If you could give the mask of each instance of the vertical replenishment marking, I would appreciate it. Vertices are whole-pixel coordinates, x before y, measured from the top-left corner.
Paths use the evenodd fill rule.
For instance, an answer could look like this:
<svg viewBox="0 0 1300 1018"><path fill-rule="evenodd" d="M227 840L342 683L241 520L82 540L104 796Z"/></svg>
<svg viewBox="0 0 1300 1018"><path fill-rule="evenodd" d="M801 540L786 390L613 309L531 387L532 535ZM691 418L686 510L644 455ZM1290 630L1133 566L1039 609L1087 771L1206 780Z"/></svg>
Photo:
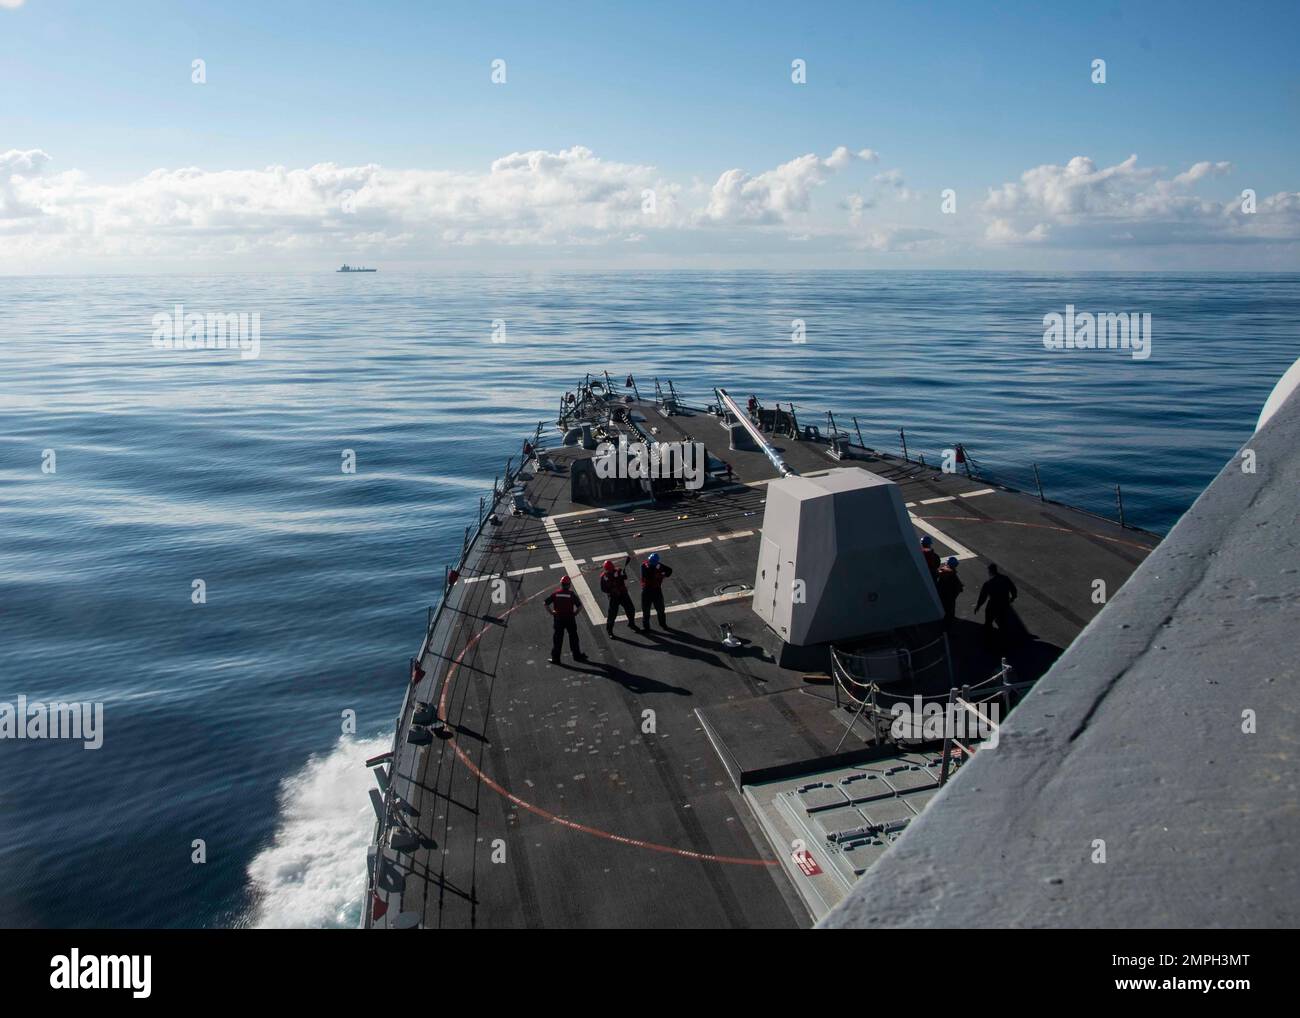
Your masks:
<svg viewBox="0 0 1300 1018"><path fill-rule="evenodd" d="M944 544L951 549L955 557L961 560L975 558L976 554L922 519L908 513L910 519L916 526Z"/></svg>
<svg viewBox="0 0 1300 1018"><path fill-rule="evenodd" d="M571 555L555 521L548 517L543 520L543 524L556 550L561 563L572 582L573 588L589 618L601 625L606 623L605 614L594 597L577 562Z"/></svg>

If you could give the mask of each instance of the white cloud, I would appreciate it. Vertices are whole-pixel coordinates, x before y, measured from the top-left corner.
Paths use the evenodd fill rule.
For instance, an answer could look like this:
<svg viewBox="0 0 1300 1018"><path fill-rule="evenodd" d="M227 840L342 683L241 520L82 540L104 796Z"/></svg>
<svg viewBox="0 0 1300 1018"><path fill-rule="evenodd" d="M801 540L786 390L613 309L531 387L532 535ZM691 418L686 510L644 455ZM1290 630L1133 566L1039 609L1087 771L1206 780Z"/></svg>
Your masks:
<svg viewBox="0 0 1300 1018"><path fill-rule="evenodd" d="M856 192L848 194L840 206L848 210L850 224L857 227L862 222L864 210L875 207L875 201Z"/></svg>
<svg viewBox="0 0 1300 1018"><path fill-rule="evenodd" d="M624 235L636 228L671 226L680 222L678 186L662 180L651 167L602 160L584 147L515 153L494 161L486 173L386 169L377 165L342 167L327 163L299 170L276 166L260 170L207 171L196 168L154 171L123 185L95 185L79 172L49 173L49 156L38 150L0 154L0 246L17 246L34 253L102 253L245 250L257 247L330 247L342 239L363 243L389 243L418 236L454 243L543 244ZM655 192L655 214L642 212L644 192Z"/></svg>
<svg viewBox="0 0 1300 1018"><path fill-rule="evenodd" d="M985 239L989 242L995 244L1040 243L1048 238L1051 229L1047 224L1041 223L1035 224L1030 230L1018 231L1007 219L995 218L988 225L985 232Z"/></svg>
<svg viewBox="0 0 1300 1018"><path fill-rule="evenodd" d="M1230 162L1222 161L1214 163L1207 161L1202 161L1195 164L1186 171L1177 175L1173 180L1174 185L1192 184L1207 177L1226 175L1232 171L1232 166Z"/></svg>
<svg viewBox="0 0 1300 1018"><path fill-rule="evenodd" d="M885 225L870 229L858 240L855 247L880 253L901 252L911 252L943 243L943 235L932 229L893 225Z"/></svg>
<svg viewBox="0 0 1300 1018"><path fill-rule="evenodd" d="M838 171L876 158L874 151L838 147L825 159L809 154L753 176L740 169L727 170L686 209L689 190L662 178L654 167L610 161L579 145L565 150L516 152L497 159L481 173L417 169L393 170L373 164L347 167L324 162L301 170L277 166L256 170L159 169L121 185L98 185L77 171L51 172L51 159L43 150L11 151L0 155L0 251L48 258L186 254L207 257L242 255L258 250L302 252L407 247L416 255L450 245L589 245L607 242L634 243L657 231L690 229L695 226L780 226L811 211L811 193ZM652 211L645 211L647 195L653 195Z"/></svg>
<svg viewBox="0 0 1300 1018"><path fill-rule="evenodd" d="M1250 243L1280 245L1266 256L1275 262L1300 242L1300 191L1258 196L1256 214L1243 214L1238 187L1217 201L1197 193L1234 170L1229 162L1200 161L1177 173L1139 166L1135 156L1101 169L1085 156L1028 170L971 206L974 215L944 216L907 187L900 169L881 170L865 182L853 172L879 160L874 150L838 147L824 158L809 153L759 173L730 168L713 181L674 182L649 165L616 162L576 147L506 154L478 172L321 164L296 170L280 166L251 170L158 169L124 183L102 184L75 170L58 170L56 160L40 148L0 152L0 264L58 270L62 265L212 264L264 258L301 263L340 258L394 261L495 258L498 249L567 248L611 259L653 257L665 260L778 256L792 237L818 256L899 252L973 260L1029 245L1065 250Z"/></svg>
<svg viewBox="0 0 1300 1018"><path fill-rule="evenodd" d="M824 160L813 154L806 154L754 177L739 168L725 171L710 190L707 206L697 215L697 221L710 224L779 224L787 222L792 215L809 213L812 192L826 182L832 174L849 166L855 161L872 161L876 154L867 148L854 154L841 145Z"/></svg>
<svg viewBox="0 0 1300 1018"><path fill-rule="evenodd" d="M1064 165L1042 165L1024 172L1018 181L991 188L981 208L992 217L985 231L986 240L995 244L1040 243L1050 239L1054 245L1101 246L1118 242L1145 244L1194 244L1268 240L1294 242L1300 239L1300 193L1284 192L1259 200L1256 214L1244 214L1240 195L1218 201L1195 194L1193 190L1201 182L1231 174L1232 163L1202 161L1171 177L1161 168L1139 166L1136 154L1115 165L1099 169L1089 157L1077 156Z"/></svg>

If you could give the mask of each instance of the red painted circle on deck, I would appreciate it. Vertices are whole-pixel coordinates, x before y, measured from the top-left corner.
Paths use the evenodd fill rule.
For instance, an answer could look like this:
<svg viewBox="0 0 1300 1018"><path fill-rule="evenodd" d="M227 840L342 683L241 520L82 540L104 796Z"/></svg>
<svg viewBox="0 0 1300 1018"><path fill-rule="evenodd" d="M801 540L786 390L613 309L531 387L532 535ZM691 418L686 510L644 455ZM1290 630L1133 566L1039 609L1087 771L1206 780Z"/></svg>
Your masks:
<svg viewBox="0 0 1300 1018"><path fill-rule="evenodd" d="M528 802L497 783L477 766L459 744L453 735L447 740L461 760L480 782L518 807L569 829L622 844L689 859L733 865L770 867L777 865L774 861L758 858L747 858L715 855L651 842L606 831L561 817L543 808ZM466 654L488 630L486 626L471 637L449 665L439 701L439 719L448 724L446 710L448 694L454 674ZM498 618L504 618L548 590L544 589L511 607Z"/></svg>

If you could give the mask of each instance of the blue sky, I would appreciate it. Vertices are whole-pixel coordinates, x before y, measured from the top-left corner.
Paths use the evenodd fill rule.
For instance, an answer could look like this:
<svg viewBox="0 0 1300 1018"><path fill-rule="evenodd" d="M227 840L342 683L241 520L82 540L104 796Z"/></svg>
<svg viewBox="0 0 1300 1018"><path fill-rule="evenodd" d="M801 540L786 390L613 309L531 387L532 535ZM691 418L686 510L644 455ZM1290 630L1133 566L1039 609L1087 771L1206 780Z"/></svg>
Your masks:
<svg viewBox="0 0 1300 1018"><path fill-rule="evenodd" d="M1300 5L920 3L543 4L83 2L0 0L0 252L39 270L238 265L252 256L286 268L310 267L337 254L395 265L728 266L1171 268L1300 269L1300 61L1295 60ZM1244 188L1257 193L1257 212L1232 218ZM544 156L493 171L494 160L531 152ZM807 61L807 84L791 82L793 59ZM490 81L492 60L506 60L506 83ZM1091 81L1093 58L1106 60L1106 83ZM941 212L943 189L956 192L956 214ZM192 60L205 61L206 83L192 82ZM647 189L657 197L652 216L641 207Z"/></svg>

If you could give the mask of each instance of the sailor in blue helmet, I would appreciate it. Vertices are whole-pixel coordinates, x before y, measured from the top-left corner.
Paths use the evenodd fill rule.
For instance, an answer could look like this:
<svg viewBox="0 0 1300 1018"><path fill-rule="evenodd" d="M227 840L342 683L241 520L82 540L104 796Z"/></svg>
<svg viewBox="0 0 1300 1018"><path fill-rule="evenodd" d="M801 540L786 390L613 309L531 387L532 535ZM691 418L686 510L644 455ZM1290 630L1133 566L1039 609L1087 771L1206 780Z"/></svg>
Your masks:
<svg viewBox="0 0 1300 1018"><path fill-rule="evenodd" d="M668 629L662 588L663 580L672 575L672 569L662 564L658 553L652 553L642 565L641 570L643 624L646 631L650 631L650 617L651 607L655 609L661 629Z"/></svg>
<svg viewBox="0 0 1300 1018"><path fill-rule="evenodd" d="M568 634L570 648L573 658L578 661L586 661L586 655L581 652L576 623L576 619L582 608L581 603L573 590L570 578L566 575L561 578L560 585L546 599L544 603L553 618L554 624L551 659L552 663L560 664L560 653L565 633Z"/></svg>
<svg viewBox="0 0 1300 1018"><path fill-rule="evenodd" d="M934 550L931 536L925 535L920 540L920 544L923 556L930 574L932 581L937 581L937 577L941 562L939 555Z"/></svg>
<svg viewBox="0 0 1300 1018"><path fill-rule="evenodd" d="M957 573L958 561L955 557L949 557L945 563L939 568L936 579L936 584L940 600L944 610L944 619L945 629L949 628L955 617L955 610L958 597L965 587Z"/></svg>

